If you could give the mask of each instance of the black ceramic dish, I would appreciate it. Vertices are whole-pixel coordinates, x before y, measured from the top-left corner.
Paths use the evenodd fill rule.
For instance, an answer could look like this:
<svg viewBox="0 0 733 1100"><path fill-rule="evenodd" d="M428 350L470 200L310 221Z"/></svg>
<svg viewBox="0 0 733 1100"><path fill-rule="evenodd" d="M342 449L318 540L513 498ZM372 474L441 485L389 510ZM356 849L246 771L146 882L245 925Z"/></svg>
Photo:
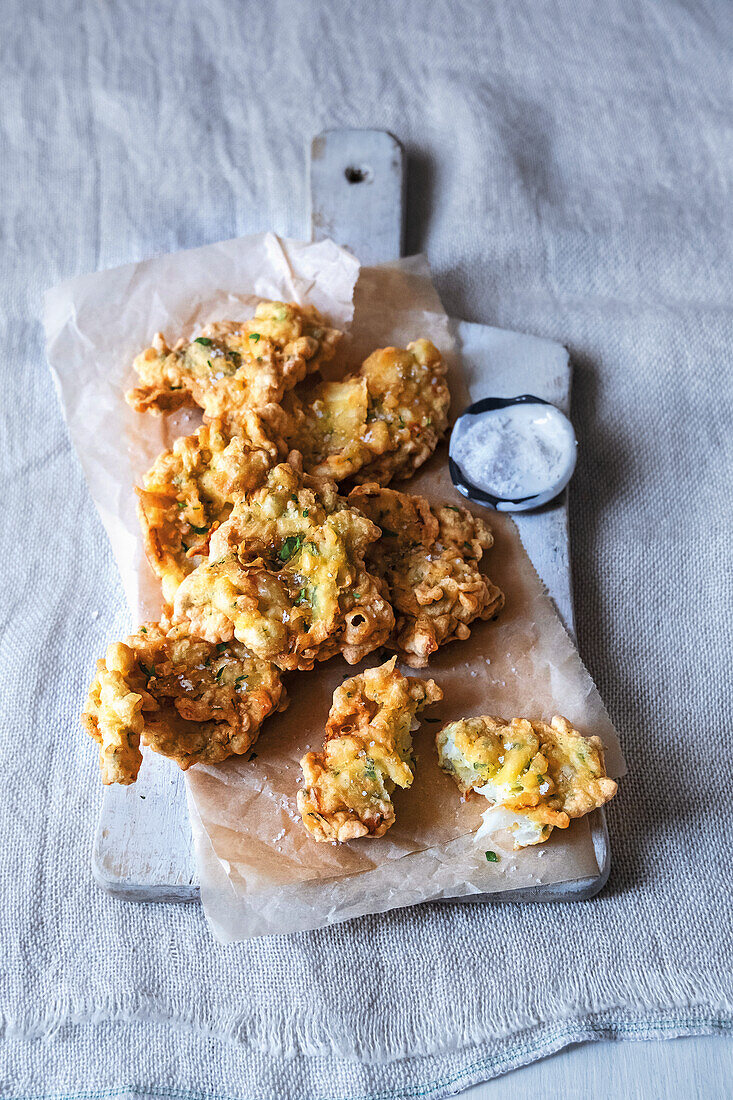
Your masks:
<svg viewBox="0 0 733 1100"><path fill-rule="evenodd" d="M472 501L503 511L524 511L538 508L558 496L568 483L575 467L577 444L571 424L565 414L550 402L529 394L508 398L487 397L472 404L463 412L454 425L449 452L449 468L452 480L458 491ZM470 479L454 456L454 440L459 440L461 433L461 422L468 418L516 405L547 405L567 426L568 449L567 460L561 475L548 483L546 489L532 495L513 498L498 496L477 485Z"/></svg>

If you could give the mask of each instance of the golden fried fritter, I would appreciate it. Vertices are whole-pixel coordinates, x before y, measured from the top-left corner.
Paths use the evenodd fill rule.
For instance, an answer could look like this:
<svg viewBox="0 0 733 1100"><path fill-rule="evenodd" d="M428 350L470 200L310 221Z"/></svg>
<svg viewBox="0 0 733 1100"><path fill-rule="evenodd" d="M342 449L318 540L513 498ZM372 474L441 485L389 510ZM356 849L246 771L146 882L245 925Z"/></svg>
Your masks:
<svg viewBox="0 0 733 1100"><path fill-rule="evenodd" d="M123 643L113 643L109 648L105 660L99 660L82 721L88 732L100 743L100 763L104 783L134 783L141 763L140 739L153 750L175 760L183 770L197 762L214 763L247 752L258 736L263 720L270 714L287 706L287 699L276 667L251 656L242 645L236 642L216 645L191 637L185 627L147 623Z"/></svg>
<svg viewBox="0 0 733 1100"><path fill-rule="evenodd" d="M449 505L432 505L425 498L365 484L352 491L349 500L382 529L382 537L367 550L366 558L369 569L385 582L396 617L394 644L404 661L413 667L424 667L438 647L455 639L467 639L470 634L469 625L477 619L489 619L497 615L504 603L504 594L480 572L478 566L484 551L492 546L493 538L488 525L465 509Z"/></svg>
<svg viewBox="0 0 733 1100"><path fill-rule="evenodd" d="M177 439L172 449L161 454L143 479L143 487L137 490L139 499L138 510L144 537L147 558L154 572L161 578L164 601L171 603L181 582L208 554L208 541L211 531L228 518L236 495L256 488L264 483L268 470L278 461L274 444L266 444L262 436L260 446L240 436L231 437L224 431L220 422L202 426L194 435Z"/></svg>
<svg viewBox="0 0 733 1100"><path fill-rule="evenodd" d="M512 834L515 849L541 843L548 839L553 827L567 828L572 818L580 817L601 806L614 796L618 784L606 775L601 741L596 736L585 738L563 717L555 716L550 724L519 719L505 720L488 715L451 722L437 733L436 742L440 766L453 777L463 793L475 791L485 796L491 804L483 814L484 822L476 835L476 840L506 829Z"/></svg>
<svg viewBox="0 0 733 1100"><path fill-rule="evenodd" d="M87 731L99 744L99 761L103 784L119 783L127 785L135 782L142 760L140 740L144 725L142 710L143 696L131 687L128 678L138 672L132 651L119 642L109 646L106 659L97 662L97 674L90 687L86 707L82 715L82 722Z"/></svg>
<svg viewBox="0 0 733 1100"><path fill-rule="evenodd" d="M441 699L443 693L434 681L403 676L395 667L396 657L379 667L370 669L347 680L335 692L327 724L323 753L308 753L301 761L306 789L298 791L297 804L306 828L316 841L342 842L364 836L381 837L394 822L394 808L390 796L396 785L407 789L414 779L411 732L417 725L416 714L426 706Z"/></svg>
<svg viewBox="0 0 733 1100"><path fill-rule="evenodd" d="M360 482L373 481L385 484L393 478L408 478L433 452L447 425L447 414L450 398L445 378L446 368L437 349L429 341L422 339L408 345L407 349L386 348L375 351L363 364L359 372L342 380L304 386L286 395L283 402L284 416L280 431L288 446L302 452L305 471L339 480L350 477Z"/></svg>
<svg viewBox="0 0 733 1100"><path fill-rule="evenodd" d="M137 412L169 412L186 405L199 406L207 418L219 419L232 431L241 429L250 411L255 410L265 417L276 412L284 393L333 356L343 333L328 327L315 307L264 301L257 306L254 318L246 322L217 322L206 327L191 341L181 339L170 349L161 334L157 334L153 346L138 355L133 364L142 384L125 395Z"/></svg>
<svg viewBox="0 0 733 1100"><path fill-rule="evenodd" d="M378 528L339 496L333 483L300 474L286 463L272 469L263 488L238 499L228 520L211 537L209 559L186 578L175 594L174 620L188 622L193 633L212 642L236 639L262 660L270 660L283 669L308 669L340 652L349 663L355 663L387 641L394 624L394 616L377 580L363 566L366 546L380 536Z"/></svg>

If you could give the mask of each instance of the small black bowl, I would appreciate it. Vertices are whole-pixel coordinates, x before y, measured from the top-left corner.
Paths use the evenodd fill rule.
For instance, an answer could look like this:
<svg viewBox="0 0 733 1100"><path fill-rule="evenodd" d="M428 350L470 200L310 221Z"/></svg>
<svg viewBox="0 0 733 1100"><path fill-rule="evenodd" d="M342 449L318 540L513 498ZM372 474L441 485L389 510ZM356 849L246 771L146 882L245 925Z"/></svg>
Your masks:
<svg viewBox="0 0 733 1100"><path fill-rule="evenodd" d="M559 495L568 483L574 470L577 454L577 441L571 423L564 413L549 401L529 394L525 394L510 398L487 397L470 405L454 423L449 450L449 469L455 488L469 499L501 511L526 511L541 507ZM546 406L553 410L553 415L564 429L568 446L567 462L560 477L556 477L548 482L547 488L536 494L519 498L502 497L491 493L472 482L454 456L454 443L461 439L461 422L470 417L520 404L533 404Z"/></svg>

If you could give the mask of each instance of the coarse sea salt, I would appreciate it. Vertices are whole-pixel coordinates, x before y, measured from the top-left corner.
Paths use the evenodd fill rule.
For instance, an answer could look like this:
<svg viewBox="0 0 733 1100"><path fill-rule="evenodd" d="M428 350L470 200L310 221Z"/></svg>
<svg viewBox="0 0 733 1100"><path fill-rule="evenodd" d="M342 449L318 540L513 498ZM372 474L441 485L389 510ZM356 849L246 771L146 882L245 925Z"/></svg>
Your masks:
<svg viewBox="0 0 733 1100"><path fill-rule="evenodd" d="M502 502L531 502L533 507L550 499L564 488L573 471L577 446L572 426L563 413L551 405L533 401L474 411L470 409L456 422L451 441L450 454L468 485L468 496L472 487L498 500L497 507L502 508Z"/></svg>

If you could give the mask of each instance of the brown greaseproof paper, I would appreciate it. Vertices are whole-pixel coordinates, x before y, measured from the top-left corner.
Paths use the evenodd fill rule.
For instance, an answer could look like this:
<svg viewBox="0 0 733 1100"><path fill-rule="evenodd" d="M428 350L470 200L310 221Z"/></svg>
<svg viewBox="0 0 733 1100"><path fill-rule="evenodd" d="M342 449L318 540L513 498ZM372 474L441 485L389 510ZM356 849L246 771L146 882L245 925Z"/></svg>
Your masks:
<svg viewBox="0 0 733 1100"><path fill-rule="evenodd" d="M608 773L619 776L625 770L615 731L595 688L521 544L515 524L504 514L490 517L496 545L484 556L484 569L506 594L506 605L496 622L475 624L470 639L441 648L425 670L402 669L408 675L432 676L443 689L444 699L423 713L420 729L412 736L417 756L416 780L410 790L395 792L396 823L384 838L334 845L313 843L303 828L296 809L300 757L306 750L319 748L333 688L354 671L337 658L309 674L294 674L285 680L292 699L290 709L267 723L251 761L235 758L218 767L203 767L190 770L187 787L199 862L203 900L216 935L223 940L310 928L364 914L432 899L521 888L591 876L599 871L586 819L574 822L567 831L555 831L548 844L514 853L497 840L491 844L501 859L490 864L472 839L487 803L477 796L463 802L455 785L438 767L433 737L443 723L463 716L484 713L545 719L562 712L583 732L599 734L605 745ZM466 503L451 486L442 449L409 488L433 499ZM380 652L357 667L377 664L387 655Z"/></svg>
<svg viewBox="0 0 733 1100"><path fill-rule="evenodd" d="M507 604L496 623L478 623L470 639L439 650L428 669L405 673L433 677L445 692L443 701L428 710L414 739L418 762L414 787L394 794L397 822L384 838L336 846L314 843L305 832L295 809L302 754L320 746L334 687L357 670L336 658L310 672L285 676L291 708L267 722L251 757L231 759L216 767L195 766L185 774L203 904L216 936L223 941L304 929L430 899L508 890L578 879L598 872L587 821L580 820L542 846L516 853L500 849L500 861L490 864L472 840L485 800L461 801L456 786L438 769L433 736L444 721L477 712L545 719L561 712L585 733L597 733L606 745L609 774L624 773L618 740L597 692L507 517L489 514L496 541L482 565L505 592ZM430 337L447 357L454 413L467 402L449 324L422 257L382 268L361 269L350 255L329 242L308 246L266 235L211 246L75 280L49 293L46 306L47 349L69 428L94 499L109 534L131 608L138 619L158 615L158 588L145 562L135 512L133 485L174 437L194 430L199 420L187 412L165 420L134 414L124 402L132 357L161 329L170 341L213 319L248 317L259 296L313 302L337 325L351 328L342 363L352 366L376 347ZM450 484L443 447L416 479L398 487L466 505ZM378 652L358 667L379 663L389 655Z"/></svg>

